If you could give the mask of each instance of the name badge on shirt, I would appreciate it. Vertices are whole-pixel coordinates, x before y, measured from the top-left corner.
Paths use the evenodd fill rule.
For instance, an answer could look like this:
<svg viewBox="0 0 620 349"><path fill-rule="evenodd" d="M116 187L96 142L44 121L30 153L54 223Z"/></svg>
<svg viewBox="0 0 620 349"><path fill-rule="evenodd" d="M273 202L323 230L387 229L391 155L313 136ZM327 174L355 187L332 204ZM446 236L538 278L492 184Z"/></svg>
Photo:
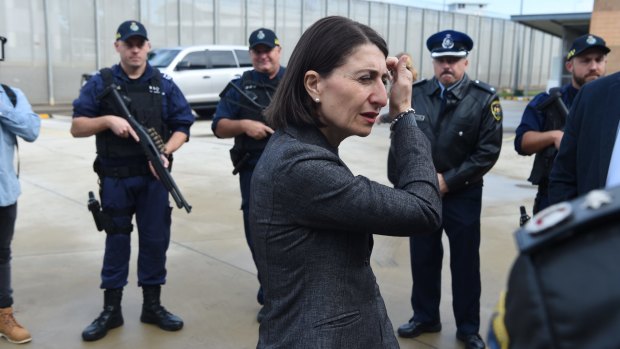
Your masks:
<svg viewBox="0 0 620 349"><path fill-rule="evenodd" d="M157 94L161 94L160 87L158 86L149 85L149 93Z"/></svg>

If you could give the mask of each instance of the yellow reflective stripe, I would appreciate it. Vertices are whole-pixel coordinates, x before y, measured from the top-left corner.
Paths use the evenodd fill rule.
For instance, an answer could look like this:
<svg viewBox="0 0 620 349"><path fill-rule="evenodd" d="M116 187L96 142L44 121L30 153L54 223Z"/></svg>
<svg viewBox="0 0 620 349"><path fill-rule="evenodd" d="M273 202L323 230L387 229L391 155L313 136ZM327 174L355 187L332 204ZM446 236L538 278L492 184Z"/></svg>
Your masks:
<svg viewBox="0 0 620 349"><path fill-rule="evenodd" d="M502 291L498 302L496 307L495 312L492 323L493 331L501 349L509 349L509 335L505 326L504 320L505 314L505 304L506 292Z"/></svg>

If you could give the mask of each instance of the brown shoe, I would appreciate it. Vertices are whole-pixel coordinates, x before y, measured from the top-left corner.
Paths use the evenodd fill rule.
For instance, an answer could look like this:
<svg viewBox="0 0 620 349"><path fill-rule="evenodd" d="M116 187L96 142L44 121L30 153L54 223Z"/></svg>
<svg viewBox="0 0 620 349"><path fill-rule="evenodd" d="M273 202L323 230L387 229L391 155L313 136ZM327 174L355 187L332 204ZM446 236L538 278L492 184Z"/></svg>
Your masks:
<svg viewBox="0 0 620 349"><path fill-rule="evenodd" d="M5 337L8 341L12 343L19 344L30 342L32 338L28 330L21 326L15 319L13 315L13 310L11 306L7 308L0 308L0 337Z"/></svg>

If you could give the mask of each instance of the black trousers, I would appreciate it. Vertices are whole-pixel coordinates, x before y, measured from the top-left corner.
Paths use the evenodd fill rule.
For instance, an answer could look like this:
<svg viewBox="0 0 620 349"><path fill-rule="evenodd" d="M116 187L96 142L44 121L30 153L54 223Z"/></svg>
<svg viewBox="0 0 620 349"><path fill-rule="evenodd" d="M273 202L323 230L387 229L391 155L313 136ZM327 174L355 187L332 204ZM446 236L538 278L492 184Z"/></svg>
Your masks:
<svg viewBox="0 0 620 349"><path fill-rule="evenodd" d="M482 180L456 193L449 193L444 196L442 201L443 209L443 229L430 235L412 236L410 240L411 263L413 282L411 301L414 313L413 321L431 324L440 322L441 274L443 254L442 234L445 230L449 243L451 276L452 278L453 310L458 332L465 335L478 333L480 321L479 317L481 288L479 248L480 244L480 222L482 191Z"/></svg>
<svg viewBox="0 0 620 349"><path fill-rule="evenodd" d="M250 162L250 166L248 166L239 172L240 187L242 199L241 209L243 213L243 219L246 241L250 249L254 261L256 265L253 240L250 228L249 218L251 185L251 179L254 171L255 163L259 160L257 159ZM262 285L261 285L258 292L257 300L259 304L264 304L264 299ZM260 283L260 278L258 278L259 282Z"/></svg>
<svg viewBox="0 0 620 349"><path fill-rule="evenodd" d="M550 206L550 204L548 194L548 181L544 181L538 185L538 189L533 208L533 213L535 214L544 209Z"/></svg>
<svg viewBox="0 0 620 349"><path fill-rule="evenodd" d="M0 207L0 308L4 308L12 306L13 303L11 281L11 243L14 235L14 231L17 212L17 203L9 206Z"/></svg>

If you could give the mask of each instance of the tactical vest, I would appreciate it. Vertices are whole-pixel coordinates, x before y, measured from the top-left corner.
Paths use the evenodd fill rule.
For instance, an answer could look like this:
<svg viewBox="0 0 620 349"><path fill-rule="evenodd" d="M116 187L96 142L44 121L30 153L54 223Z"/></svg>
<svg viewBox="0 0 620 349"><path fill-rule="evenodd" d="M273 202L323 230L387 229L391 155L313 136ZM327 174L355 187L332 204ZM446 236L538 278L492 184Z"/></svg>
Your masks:
<svg viewBox="0 0 620 349"><path fill-rule="evenodd" d="M155 72L152 78L146 83L121 83L118 88L121 95L128 97L131 102L128 107L131 113L137 121L147 128L154 128L159 134L165 142L170 138L166 127L163 121L162 101L163 97L163 89L159 72ZM96 146L98 155L107 158L117 158L137 156L141 156L145 153L140 146L132 137L124 138L118 137L110 129L96 134ZM101 115L122 115L116 106L110 93L106 97L100 100L101 108ZM111 69L105 68L100 71L105 88L115 82Z"/></svg>
<svg viewBox="0 0 620 349"><path fill-rule="evenodd" d="M276 89L279 82L279 77L265 82L257 82L252 79L252 70L244 72L240 80L241 89L245 92L246 96L250 98L256 103L261 106L260 108L246 98L241 96L239 103L240 105L240 113L244 119L248 119L258 121L265 123L265 120L262 114L263 110L270 104ZM269 137L259 140L249 137L244 133L235 137L234 148L242 153L249 152L253 154L262 152L268 142Z"/></svg>
<svg viewBox="0 0 620 349"><path fill-rule="evenodd" d="M531 173L528 179L533 185L539 185L539 191L542 186L543 192L548 185L548 180L555 157L558 152L554 145L552 145L537 153L536 153ZM545 111L541 111L545 116L545 120L541 132L545 132L555 130L563 130L566 120L564 115L560 115L556 110L550 108ZM552 93L554 89L549 91Z"/></svg>

